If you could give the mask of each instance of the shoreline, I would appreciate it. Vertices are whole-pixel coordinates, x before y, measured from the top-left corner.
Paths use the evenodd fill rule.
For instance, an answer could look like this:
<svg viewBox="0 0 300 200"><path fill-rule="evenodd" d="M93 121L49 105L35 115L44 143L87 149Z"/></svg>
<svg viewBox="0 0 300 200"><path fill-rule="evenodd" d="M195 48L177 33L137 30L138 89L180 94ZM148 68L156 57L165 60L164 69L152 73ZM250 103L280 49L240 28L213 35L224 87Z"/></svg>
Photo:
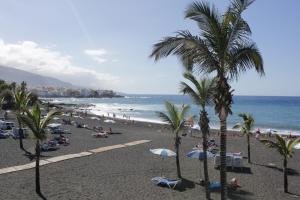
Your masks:
<svg viewBox="0 0 300 200"><path fill-rule="evenodd" d="M108 113L103 112L99 111L93 111L91 107L95 107L96 105L92 103L86 104L78 104L58 103L53 104L56 106L61 106L66 109L73 109L78 112L82 112L80 113L85 114L84 112L87 111L88 114L94 115L100 117L105 117L111 119L117 119L122 120L133 121L163 125L166 124L158 119L153 119L129 116L130 118L131 119L126 119L126 118L120 115L115 115L115 117L111 117L115 113L109 113L110 116L107 116ZM297 130L286 129L266 128L255 127L253 133L258 128L260 129L260 133L263 135L267 135L271 131L272 135L277 134L285 136L290 136L288 135L299 137L300 135L300 130L296 131ZM214 131L218 131L219 130L219 126L214 124L209 128ZM230 124L229 123L227 127L227 131L234 132L239 132L239 130L230 128L228 128L228 126L234 126Z"/></svg>
<svg viewBox="0 0 300 200"><path fill-rule="evenodd" d="M102 116L109 117L113 115L113 112L109 112L109 116L107 116L108 112L101 111L99 110L94 110L93 112L93 107L96 107L96 104L92 103L65 103L61 101L56 101L58 102L51 102L53 105L58 106L63 106L63 107L75 109L80 112L88 111L91 114L98 116ZM264 134L268 134L271 130L272 134L277 133L281 135L285 135L300 136L300 130L290 129L279 128L267 127L257 126L253 129L255 130L259 128L261 133ZM159 124L164 124L158 119L146 118L140 117L136 117L130 116L130 120L132 120L142 122L152 123ZM229 127L233 127L234 124L227 123L227 130L230 131L237 131L238 133L238 130L236 130ZM218 130L220 126L216 123L217 124L211 124L211 129L214 130ZM122 115L118 115L116 114L115 118L121 119L125 119ZM145 94L142 98L144 98Z"/></svg>

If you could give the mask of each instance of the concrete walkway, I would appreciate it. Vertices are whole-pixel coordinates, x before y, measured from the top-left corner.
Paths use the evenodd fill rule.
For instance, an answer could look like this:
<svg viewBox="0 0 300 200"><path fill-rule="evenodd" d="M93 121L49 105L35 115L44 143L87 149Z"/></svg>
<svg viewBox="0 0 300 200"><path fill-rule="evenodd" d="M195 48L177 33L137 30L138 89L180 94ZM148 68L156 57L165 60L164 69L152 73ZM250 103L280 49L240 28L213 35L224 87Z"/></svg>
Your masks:
<svg viewBox="0 0 300 200"><path fill-rule="evenodd" d="M60 156L54 157L48 159L40 160L40 166L46 165L70 159L78 158L92 155L94 154L112 150L115 149L121 148L128 147L141 144L150 142L152 140L137 140L139 141L135 141L123 144L119 144L115 145L102 147L79 153L75 154L68 154ZM20 171L34 168L35 166L35 162L32 162L27 164L9 167L0 169L0 175L3 174Z"/></svg>

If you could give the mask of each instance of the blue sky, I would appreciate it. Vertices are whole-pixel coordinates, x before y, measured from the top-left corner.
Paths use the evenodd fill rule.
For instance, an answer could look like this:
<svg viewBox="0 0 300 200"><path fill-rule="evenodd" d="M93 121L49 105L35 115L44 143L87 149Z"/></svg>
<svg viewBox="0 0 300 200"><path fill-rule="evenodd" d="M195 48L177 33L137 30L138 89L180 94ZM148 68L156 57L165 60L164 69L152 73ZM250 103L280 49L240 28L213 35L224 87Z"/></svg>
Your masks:
<svg viewBox="0 0 300 200"><path fill-rule="evenodd" d="M97 0L51 0L46 1L34 0L8 0L1 1L0 14L0 23L1 27L0 38L0 64L54 77L89 87L110 88L120 91L130 93L177 94L179 83L182 79L182 68L176 57L172 56L156 63L148 57L154 44L165 36L174 35L174 31L188 29L196 35L198 30L194 23L184 19L184 10L193 1L187 0ZM299 82L300 68L300 28L299 24L300 14L297 10L300 6L300 1L291 0L281 1L258 0L246 11L244 16L252 28L254 40L263 54L266 76L261 78L251 71L241 76L237 83L232 83L236 95L281 95L300 96ZM210 0L222 11L228 5L229 1Z"/></svg>

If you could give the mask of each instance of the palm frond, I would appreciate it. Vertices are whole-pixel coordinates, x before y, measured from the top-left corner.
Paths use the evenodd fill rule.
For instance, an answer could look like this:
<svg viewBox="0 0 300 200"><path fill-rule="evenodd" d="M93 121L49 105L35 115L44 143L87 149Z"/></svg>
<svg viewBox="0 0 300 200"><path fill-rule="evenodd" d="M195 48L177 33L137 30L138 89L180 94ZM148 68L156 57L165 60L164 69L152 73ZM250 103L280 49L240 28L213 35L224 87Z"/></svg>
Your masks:
<svg viewBox="0 0 300 200"><path fill-rule="evenodd" d="M162 112L156 112L157 116L164 122L165 122L172 127L173 130L175 126L174 126L173 122L169 117L168 115Z"/></svg>
<svg viewBox="0 0 300 200"><path fill-rule="evenodd" d="M39 131L38 128L37 128L35 123L30 116L26 115L22 115L18 114L18 116L17 114L18 120L22 121L22 123L26 125L32 132L35 138L38 138L39 137L38 134Z"/></svg>
<svg viewBox="0 0 300 200"><path fill-rule="evenodd" d="M288 141L287 148L288 153L291 158L295 145L296 145L300 142L300 138L296 138L298 139Z"/></svg>
<svg viewBox="0 0 300 200"><path fill-rule="evenodd" d="M194 36L188 31L179 31L175 37L167 37L162 40L154 45L153 50L150 57L154 57L155 61L159 60L163 57L166 57L170 55L175 55L179 57L183 63L187 68L190 72L195 64L199 67L196 69L200 71L198 72L203 72L208 73L214 70L218 63L216 59L209 49L205 41L200 38L201 37Z"/></svg>
<svg viewBox="0 0 300 200"><path fill-rule="evenodd" d="M61 113L61 112L53 110L51 111L46 115L44 119L42 119L41 124L41 129L45 129L49 124L51 120L53 120L54 117L60 115Z"/></svg>
<svg viewBox="0 0 300 200"><path fill-rule="evenodd" d="M204 78L198 81L194 76L194 75L188 72L185 72L183 76L192 83L192 84L194 88L193 88L186 83L185 82L181 82L181 92L182 92L189 95L196 104L199 105L204 109L206 105L211 105L213 100L213 96L215 89L214 83L212 80Z"/></svg>
<svg viewBox="0 0 300 200"><path fill-rule="evenodd" d="M180 92L184 93L182 94L187 94L192 98L193 102L197 105L203 105L203 104L199 96L193 89L193 88L186 83L185 82L181 82L180 85Z"/></svg>
<svg viewBox="0 0 300 200"><path fill-rule="evenodd" d="M260 142L271 148L280 148L277 143L274 142L270 140L265 139L261 139Z"/></svg>
<svg viewBox="0 0 300 200"><path fill-rule="evenodd" d="M241 123L238 123L236 124L231 128L235 129L239 129L243 126L242 125Z"/></svg>
<svg viewBox="0 0 300 200"><path fill-rule="evenodd" d="M179 120L181 121L185 121L187 115L190 109L190 106L188 105L183 105L182 109L180 113L178 113L179 115Z"/></svg>
<svg viewBox="0 0 300 200"><path fill-rule="evenodd" d="M185 13L185 17L193 20L196 21L200 29L205 32L210 34L212 36L219 35L220 33L220 17L217 10L214 6L210 6L208 2L193 2L187 9Z"/></svg>
<svg viewBox="0 0 300 200"><path fill-rule="evenodd" d="M240 45L233 48L232 49L229 54L228 58L229 58L228 72L231 79L235 78L236 79L238 78L240 73L246 72L246 70L254 68L260 75L264 75L263 60L261 55L259 51L254 43L250 43L252 44L244 45Z"/></svg>

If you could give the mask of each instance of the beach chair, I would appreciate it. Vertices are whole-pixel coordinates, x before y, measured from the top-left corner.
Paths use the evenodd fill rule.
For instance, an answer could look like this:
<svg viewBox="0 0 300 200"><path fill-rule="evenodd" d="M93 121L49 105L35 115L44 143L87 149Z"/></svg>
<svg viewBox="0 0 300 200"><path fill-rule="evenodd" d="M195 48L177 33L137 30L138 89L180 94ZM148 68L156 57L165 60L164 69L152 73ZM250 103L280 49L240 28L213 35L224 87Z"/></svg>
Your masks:
<svg viewBox="0 0 300 200"><path fill-rule="evenodd" d="M98 138L107 138L108 136L106 132L99 132L91 135L95 137Z"/></svg>
<svg viewBox="0 0 300 200"><path fill-rule="evenodd" d="M156 184L156 185L167 186L171 189L174 189L177 185L181 183L181 179L170 179L163 177L155 177L150 180Z"/></svg>

